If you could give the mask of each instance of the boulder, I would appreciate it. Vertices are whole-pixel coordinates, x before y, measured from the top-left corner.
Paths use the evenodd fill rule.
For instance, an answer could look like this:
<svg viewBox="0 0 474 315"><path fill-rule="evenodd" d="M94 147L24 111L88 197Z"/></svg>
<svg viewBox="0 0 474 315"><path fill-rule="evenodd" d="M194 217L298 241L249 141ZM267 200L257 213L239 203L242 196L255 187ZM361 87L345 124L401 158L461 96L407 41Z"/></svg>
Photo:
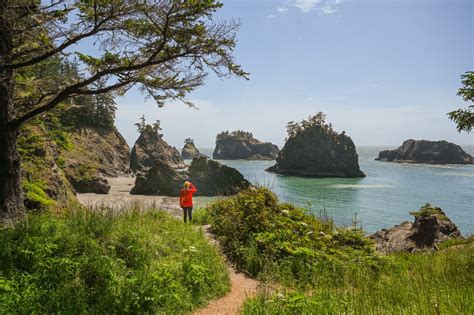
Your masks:
<svg viewBox="0 0 474 315"><path fill-rule="evenodd" d="M219 134L216 139L216 146L213 155L214 159L230 160L235 159L245 159L249 160L256 159L263 159L274 160L278 155L279 150L277 146L268 142L261 142L253 137L251 133L240 131L235 131L231 133L225 132Z"/></svg>
<svg viewBox="0 0 474 315"><path fill-rule="evenodd" d="M142 173L137 174L134 187L131 190L130 194L153 195L178 196L183 183L187 177L185 173L179 172L168 162L160 160L157 160L152 168Z"/></svg>
<svg viewBox="0 0 474 315"><path fill-rule="evenodd" d="M277 157L275 165L267 169L267 171L285 175L299 176L304 177L365 177L365 174L360 170L355 146L351 138L343 133L339 134L332 129L331 125L324 124L324 120L315 121L311 116L309 121L305 120L301 123L294 124L289 132L289 136L283 148Z"/></svg>
<svg viewBox="0 0 474 315"><path fill-rule="evenodd" d="M448 239L461 237L460 232L456 226L441 209L427 204L418 211L411 213L416 217L414 222L407 221L388 229L383 229L370 236L376 243L377 250L383 253L404 252L412 252L420 250L436 250L439 243Z"/></svg>
<svg viewBox="0 0 474 315"><path fill-rule="evenodd" d="M439 164L474 164L474 158L463 150L460 146L446 141L438 141L416 140L410 139L403 142L402 146L394 150L389 150L381 151L375 160L384 161L406 163L416 163Z"/></svg>
<svg viewBox="0 0 474 315"><path fill-rule="evenodd" d="M169 145L158 132L150 129L143 130L135 143L132 149L130 163L130 168L134 171L146 171L155 166L156 161L160 161L168 163L172 168L184 168L185 164L177 149Z"/></svg>
<svg viewBox="0 0 474 315"><path fill-rule="evenodd" d="M203 154L199 152L199 151L196 147L193 141L190 141L186 142L182 150L181 155L183 159L191 159L201 157L205 157L207 156Z"/></svg>
<svg viewBox="0 0 474 315"><path fill-rule="evenodd" d="M174 168L170 163L158 160L152 168L145 172L137 175L135 185L131 191L132 194L178 196L184 182L189 181L193 182L197 188L196 196L207 196L230 195L235 194L251 186L249 182L244 178L242 174L235 169L221 164L215 161L210 160L204 157L194 158L191 164L187 170L180 171Z"/></svg>
<svg viewBox="0 0 474 315"><path fill-rule="evenodd" d="M110 187L107 180L103 177L99 176L87 178L82 178L78 179L73 177L68 177L68 179L71 184L76 192L81 193L89 193L104 194L108 194Z"/></svg>
<svg viewBox="0 0 474 315"><path fill-rule="evenodd" d="M195 184L198 189L198 195L208 196L225 195L232 195L250 187L251 185L237 169L226 166L216 161L211 160L204 157L194 158L189 168L189 180Z"/></svg>

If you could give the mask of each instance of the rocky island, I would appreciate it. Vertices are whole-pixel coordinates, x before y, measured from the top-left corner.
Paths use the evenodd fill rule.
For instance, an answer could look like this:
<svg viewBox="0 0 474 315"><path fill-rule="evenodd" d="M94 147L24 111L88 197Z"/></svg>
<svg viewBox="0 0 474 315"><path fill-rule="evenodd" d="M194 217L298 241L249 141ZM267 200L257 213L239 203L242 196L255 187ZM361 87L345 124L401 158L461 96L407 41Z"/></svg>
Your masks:
<svg viewBox="0 0 474 315"><path fill-rule="evenodd" d="M288 135L287 141L277 157L275 165L267 169L267 171L285 175L289 175L307 177L365 177L365 174L360 170L355 145L349 136L345 135L344 131L340 134L334 131L331 124L325 124L326 115L321 112L299 123L290 122L287 127Z"/></svg>
<svg viewBox="0 0 474 315"><path fill-rule="evenodd" d="M193 140L189 138L186 139L185 140L185 144L181 152L181 155L183 159L192 159L198 157L208 157L200 152L196 147Z"/></svg>
<svg viewBox="0 0 474 315"><path fill-rule="evenodd" d="M140 133L139 137L136 141L131 151L130 166L131 170L135 172L138 171L146 171L153 167L158 160L164 162L169 163L172 168L184 168L186 166L182 158L177 149L171 146L163 139L163 135L159 133L161 131L159 120L152 125L146 123L144 117L142 117L140 123L136 124Z"/></svg>
<svg viewBox="0 0 474 315"><path fill-rule="evenodd" d="M259 160L274 160L278 155L279 150L277 146L268 142L261 142L253 137L252 133L239 130L231 132L225 131L217 135L216 140L216 146L213 155L213 159L229 160L236 159Z"/></svg>
<svg viewBox="0 0 474 315"><path fill-rule="evenodd" d="M375 160L404 163L415 163L438 164L474 164L474 158L463 150L460 146L446 141L439 141L417 140L410 139L403 142L402 146L394 150L389 150L381 151Z"/></svg>
<svg viewBox="0 0 474 315"><path fill-rule="evenodd" d="M235 169L204 157L194 158L190 166L187 170L178 170L174 168L168 163L160 160L156 161L154 166L146 173L137 175L135 186L131 189L131 194L155 195L178 196L183 183L188 180L194 183L198 189L196 196L226 196L235 194L251 186L241 173Z"/></svg>

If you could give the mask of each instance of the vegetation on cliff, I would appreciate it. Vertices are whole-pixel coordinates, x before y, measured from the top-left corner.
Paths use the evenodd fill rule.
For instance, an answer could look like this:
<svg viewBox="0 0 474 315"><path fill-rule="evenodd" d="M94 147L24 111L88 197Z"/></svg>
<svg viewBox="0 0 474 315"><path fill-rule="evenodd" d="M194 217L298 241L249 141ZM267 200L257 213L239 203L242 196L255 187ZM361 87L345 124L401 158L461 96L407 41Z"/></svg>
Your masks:
<svg viewBox="0 0 474 315"><path fill-rule="evenodd" d="M211 299L223 295L230 286L225 263L214 247L210 245L201 231L197 231L163 212L150 209L127 209L115 210L102 208L97 209L73 208L59 215L48 212L28 215L27 220L12 227L5 227L0 230L0 307L3 313L27 314L38 313L151 313L172 314L185 313L205 304Z"/></svg>

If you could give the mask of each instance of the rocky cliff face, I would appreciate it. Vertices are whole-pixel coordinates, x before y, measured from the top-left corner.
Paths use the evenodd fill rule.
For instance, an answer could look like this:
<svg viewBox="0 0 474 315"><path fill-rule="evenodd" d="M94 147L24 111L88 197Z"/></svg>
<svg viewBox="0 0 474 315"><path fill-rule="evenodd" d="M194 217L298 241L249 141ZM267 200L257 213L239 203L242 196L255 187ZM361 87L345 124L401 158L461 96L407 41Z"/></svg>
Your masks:
<svg viewBox="0 0 474 315"><path fill-rule="evenodd" d="M170 164L171 167L176 168L184 168L185 164L177 149L169 145L158 133L151 130L142 132L132 148L130 164L130 168L134 171L146 171L153 167L156 161L162 161Z"/></svg>
<svg viewBox="0 0 474 315"><path fill-rule="evenodd" d="M194 143L195 142L186 142L182 150L181 155L183 159L191 159L201 157L206 157L206 155L202 154L196 147Z"/></svg>
<svg viewBox="0 0 474 315"><path fill-rule="evenodd" d="M130 160L130 153L128 145L120 133L114 128L110 129L100 128L80 128L70 132L71 148L64 151L61 155L63 162L62 168L76 191L80 193L94 193L107 194L110 188L104 176L113 177L128 173Z"/></svg>
<svg viewBox="0 0 474 315"><path fill-rule="evenodd" d="M460 232L456 226L445 214L441 209L427 204L417 212L411 213L416 217L414 222L406 221L389 229L383 229L370 236L375 242L378 250L383 253L402 252L400 251L412 252L420 250L435 250L439 243L448 239L461 237Z"/></svg>
<svg viewBox="0 0 474 315"><path fill-rule="evenodd" d="M416 140L410 139L403 142L402 146L394 150L389 150L381 151L376 159L380 161L386 161L408 163L448 164L474 164L474 158L467 153L458 145L444 141L438 141Z"/></svg>
<svg viewBox="0 0 474 315"><path fill-rule="evenodd" d="M154 166L144 173L137 175L135 186L131 189L131 194L178 196L184 182L188 180L194 183L198 190L196 195L205 196L230 195L235 194L249 187L250 183L235 169L221 164L215 161L210 160L204 157L194 158L189 169L180 171L173 168L171 164L160 160L156 161Z"/></svg>
<svg viewBox="0 0 474 315"><path fill-rule="evenodd" d="M278 155L279 150L277 146L268 142L260 142L259 140L255 139L248 133L241 135L234 132L229 134L223 135L224 133L219 134L216 141L216 146L213 154L213 158L226 160L227 159L270 160L274 160Z"/></svg>
<svg viewBox="0 0 474 315"><path fill-rule="evenodd" d="M334 131L328 125L317 123L309 123L304 123L304 128L297 124L298 127L289 134L289 137L276 160L277 164L267 169L268 171L286 175L309 177L365 177L364 173L360 170L355 146L351 138L343 133L339 134Z"/></svg>

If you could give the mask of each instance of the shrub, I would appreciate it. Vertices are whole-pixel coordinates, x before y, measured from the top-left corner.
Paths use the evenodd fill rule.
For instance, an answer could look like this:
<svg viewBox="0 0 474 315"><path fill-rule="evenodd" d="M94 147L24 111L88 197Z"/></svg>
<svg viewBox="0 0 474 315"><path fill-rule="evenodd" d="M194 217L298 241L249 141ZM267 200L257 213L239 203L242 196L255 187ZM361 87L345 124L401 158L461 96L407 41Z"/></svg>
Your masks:
<svg viewBox="0 0 474 315"><path fill-rule="evenodd" d="M141 212L136 210L115 216L109 211L93 211L86 209L73 209L64 214L41 213L28 215L27 219L11 227L0 229L0 309L5 313L163 313L171 314L184 313L204 304L209 300L223 294L228 290L229 282L225 264L214 248L209 245L202 232L196 231L190 226L177 221L164 212L156 211Z"/></svg>
<svg viewBox="0 0 474 315"><path fill-rule="evenodd" d="M347 229L335 228L331 221L322 221L292 205L279 203L275 195L266 188L248 190L233 197L218 201L209 207L210 219L213 233L217 236L226 254L237 266L240 270L263 279L273 279L292 286L330 285L335 286L348 280L346 274L363 269L377 270L382 260L375 252L372 242L364 236L362 230L352 227Z"/></svg>

